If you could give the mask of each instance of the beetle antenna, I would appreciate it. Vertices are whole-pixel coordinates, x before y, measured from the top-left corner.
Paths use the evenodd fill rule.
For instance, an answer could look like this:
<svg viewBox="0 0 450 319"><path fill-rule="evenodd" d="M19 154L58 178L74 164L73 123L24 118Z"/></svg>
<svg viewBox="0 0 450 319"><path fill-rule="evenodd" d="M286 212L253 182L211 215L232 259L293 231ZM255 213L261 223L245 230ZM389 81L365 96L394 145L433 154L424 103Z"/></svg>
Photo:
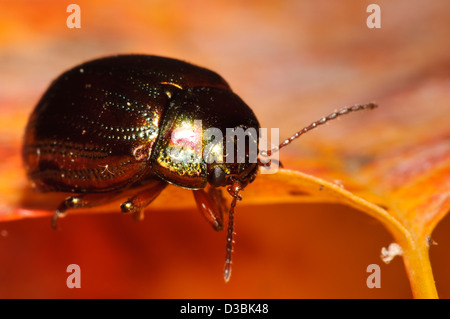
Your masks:
<svg viewBox="0 0 450 319"><path fill-rule="evenodd" d="M366 104L359 104L352 106L343 108L328 115L328 116L324 117L319 120L312 123L308 126L305 127L301 130L297 132L289 138L285 140L277 147L272 148L271 150L266 151L262 151L259 153L263 156L269 156L277 151L293 142L296 139L302 135L327 122L335 119L342 115L357 111L369 109L370 110L376 108L378 105L374 103L370 103Z"/></svg>
<svg viewBox="0 0 450 319"><path fill-rule="evenodd" d="M224 278L227 283L230 279L231 273L231 257L233 249L234 219L234 211L236 204L237 200L241 200L239 193L242 188L241 183L237 180L235 180L232 185L227 189L233 198L230 208L228 219L228 223L226 243L226 254L225 259Z"/></svg>

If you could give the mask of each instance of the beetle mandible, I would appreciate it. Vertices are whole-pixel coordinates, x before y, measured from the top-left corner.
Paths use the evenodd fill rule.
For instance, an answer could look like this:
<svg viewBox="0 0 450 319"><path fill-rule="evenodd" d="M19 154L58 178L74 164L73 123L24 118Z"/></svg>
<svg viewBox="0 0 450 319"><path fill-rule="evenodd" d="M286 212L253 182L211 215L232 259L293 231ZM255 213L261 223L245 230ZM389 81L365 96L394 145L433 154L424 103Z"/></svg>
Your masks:
<svg viewBox="0 0 450 319"><path fill-rule="evenodd" d="M122 213L133 213L139 220L143 211L169 183L192 191L200 212L217 231L223 229L223 215L228 211L224 278L228 282L231 272L231 257L233 240L234 212L237 201L241 199L240 192L255 179L262 161L251 161L250 147L245 148L245 161L225 161L225 153L212 161L206 161L205 151L212 152L207 146L213 139L202 138L205 130L212 127L225 132L227 128L255 129L258 133L260 127L256 116L247 104L233 92L227 82L215 72L179 60L157 56L139 55L120 55L93 60L79 65L62 74L51 84L38 103L31 115L25 131L23 150L24 165L29 179L36 190L43 192L66 192L74 194L63 201L55 211L51 227L56 228L58 218L64 216L68 209L85 208L103 204L123 195L124 191L134 191L133 196L120 205ZM377 107L374 103L343 108L302 129L276 147L258 155L268 156L289 144L295 139L318 126L347 113ZM231 203L228 210L221 190L224 186L231 197ZM258 153L258 136L247 135L249 145L255 146ZM226 145L227 135L220 141L213 141L223 150ZM237 146L239 137L231 142L232 147ZM201 121L201 127L195 125L196 121Z"/></svg>

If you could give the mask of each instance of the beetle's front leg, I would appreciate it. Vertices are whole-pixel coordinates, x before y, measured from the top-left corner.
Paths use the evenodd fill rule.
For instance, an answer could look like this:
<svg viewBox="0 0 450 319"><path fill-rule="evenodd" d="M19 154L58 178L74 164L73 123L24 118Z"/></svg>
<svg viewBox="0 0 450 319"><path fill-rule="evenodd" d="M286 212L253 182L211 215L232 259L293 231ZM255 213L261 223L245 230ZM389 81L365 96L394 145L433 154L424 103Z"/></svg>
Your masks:
<svg viewBox="0 0 450 319"><path fill-rule="evenodd" d="M122 191L118 191L116 192L91 194L82 194L80 195L67 197L59 206L56 210L53 216L51 225L53 229L57 229L57 219L66 216L68 208L69 209L86 208L100 205L106 203L118 195L122 193Z"/></svg>
<svg viewBox="0 0 450 319"><path fill-rule="evenodd" d="M202 214L215 230L218 231L223 229L223 215L226 210L227 212L226 204L225 200L220 189L211 187L206 191L202 189L193 191L194 197L198 208Z"/></svg>
<svg viewBox="0 0 450 319"><path fill-rule="evenodd" d="M149 185L144 189L136 194L131 198L127 201L121 204L121 211L124 213L133 213L133 218L138 221L144 219L143 209L151 203L161 192L167 185L167 182L161 181L156 181L150 185Z"/></svg>

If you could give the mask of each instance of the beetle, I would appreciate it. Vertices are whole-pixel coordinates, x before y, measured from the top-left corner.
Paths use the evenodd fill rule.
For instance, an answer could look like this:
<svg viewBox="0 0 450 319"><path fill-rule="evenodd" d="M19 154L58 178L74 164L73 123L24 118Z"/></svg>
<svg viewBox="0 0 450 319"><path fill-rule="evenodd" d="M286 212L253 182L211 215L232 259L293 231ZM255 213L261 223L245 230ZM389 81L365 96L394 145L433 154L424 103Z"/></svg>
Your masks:
<svg viewBox="0 0 450 319"><path fill-rule="evenodd" d="M216 231L224 228L223 216L228 210L224 278L228 282L231 272L231 257L233 240L234 212L237 201L241 199L240 192L256 178L260 166L267 165L258 159L270 155L289 144L295 139L318 126L347 113L377 107L374 103L346 107L323 118L302 129L273 149L259 152L257 134L247 134L248 145L244 152L244 159L238 161L235 154L229 161L230 148L238 147L242 136L226 137L205 136L206 129L214 127L223 132L230 128L259 131L260 125L254 113L244 101L234 93L226 81L215 72L177 59L146 55L118 55L88 61L67 71L54 80L41 98L31 115L25 130L22 154L27 176L36 190L42 192L65 192L74 194L65 199L55 210L52 220L52 227L57 228L57 219L64 216L69 209L92 207L106 203L130 191L134 195L120 205L122 213L133 213L138 220L143 217L143 209L151 203L169 183L192 191L199 210ZM229 208L221 191L224 187L232 198ZM206 160L212 156L214 160Z"/></svg>

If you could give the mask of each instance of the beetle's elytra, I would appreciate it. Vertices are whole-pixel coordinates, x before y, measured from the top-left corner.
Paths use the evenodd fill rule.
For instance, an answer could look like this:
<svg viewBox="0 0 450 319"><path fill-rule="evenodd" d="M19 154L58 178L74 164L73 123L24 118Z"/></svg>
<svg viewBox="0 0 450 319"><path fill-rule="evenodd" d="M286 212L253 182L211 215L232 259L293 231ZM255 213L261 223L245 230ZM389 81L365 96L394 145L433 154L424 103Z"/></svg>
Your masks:
<svg viewBox="0 0 450 319"><path fill-rule="evenodd" d="M225 132L227 128L259 129L258 120L246 103L232 91L226 81L215 72L178 60L156 56L136 55L119 55L95 60L79 65L59 76L44 93L30 117L24 137L23 156L26 172L36 189L43 192L67 192L75 194L69 197L56 209L52 223L56 228L56 220L69 209L95 206L109 201L126 191L135 190L135 194L121 205L121 211L141 216L142 209L149 205L169 183L192 190L199 209L216 230L223 229L223 214L227 211L225 202L220 189L225 185L232 198L228 219L225 276L226 281L230 277L234 219L233 212L240 193L256 176L260 162L249 160L250 147L246 148L244 161L225 161L225 153L214 161L206 161L204 156L209 141L202 136L207 128L213 127ZM372 103L343 109L306 127L266 154L272 153L318 125L352 111L376 107ZM248 143L258 147L258 136L249 136ZM222 141L217 141L225 150L226 134ZM199 141L199 149L189 143ZM197 151L201 156L192 160ZM194 124L201 120L200 128Z"/></svg>

